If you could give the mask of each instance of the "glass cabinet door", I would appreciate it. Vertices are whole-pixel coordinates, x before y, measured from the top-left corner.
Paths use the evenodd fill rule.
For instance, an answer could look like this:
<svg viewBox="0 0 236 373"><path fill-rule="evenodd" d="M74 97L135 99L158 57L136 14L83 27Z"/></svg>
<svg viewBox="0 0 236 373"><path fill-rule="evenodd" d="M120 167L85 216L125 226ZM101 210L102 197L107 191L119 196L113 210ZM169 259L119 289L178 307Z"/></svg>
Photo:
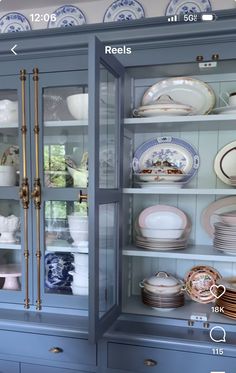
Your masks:
<svg viewBox="0 0 236 373"><path fill-rule="evenodd" d="M32 132L34 147L34 190L41 189L40 210L37 206L37 196L35 200L34 218L35 256L35 301L37 308L46 307L57 307L72 308L88 311L88 225L87 206L86 202L80 203L80 192L86 194L88 182L88 75L87 70L55 73L41 73L35 70L31 82L31 88L34 92L33 98L36 109L33 114L34 128ZM37 164L40 166L37 173Z"/></svg>
<svg viewBox="0 0 236 373"><path fill-rule="evenodd" d="M27 142L29 146L29 136L25 130L28 124L28 104L26 108L26 95L28 98L28 78L23 70L22 74L5 77L0 77L0 302L19 303L24 303L27 309L31 300L30 294L31 270L29 260L29 248L32 242L29 242L28 219L30 214L28 196L25 196L24 204L20 202L19 192L19 188L26 179L29 172L29 165L26 161L27 157L26 152L30 152L26 144Z"/></svg>
<svg viewBox="0 0 236 373"><path fill-rule="evenodd" d="M97 340L117 317L120 311L119 272L121 233L120 225L121 205L122 197L121 193L122 177L121 157L122 149L121 137L122 99L121 94L123 85L124 69L114 57L104 55L104 46L96 38L90 43L89 56L89 96L90 100L89 111L89 174L88 197L89 225L90 271L91 275L90 282L90 325L89 336L92 342Z"/></svg>

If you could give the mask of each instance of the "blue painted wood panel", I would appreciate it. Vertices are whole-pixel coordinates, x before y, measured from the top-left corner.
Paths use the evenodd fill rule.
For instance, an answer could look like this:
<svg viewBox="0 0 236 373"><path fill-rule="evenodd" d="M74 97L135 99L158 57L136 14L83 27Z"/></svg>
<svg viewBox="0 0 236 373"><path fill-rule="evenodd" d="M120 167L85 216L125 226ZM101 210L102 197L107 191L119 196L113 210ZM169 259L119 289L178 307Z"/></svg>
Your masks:
<svg viewBox="0 0 236 373"><path fill-rule="evenodd" d="M20 373L20 364L18 362L14 362L2 360L0 360L0 373Z"/></svg>
<svg viewBox="0 0 236 373"><path fill-rule="evenodd" d="M80 373L87 373L85 372L76 370L72 370L64 368L56 367L52 367L40 365L30 364L21 364L21 373L33 373L31 372L38 373ZM7 370L6 373L8 373L8 372ZM5 373L5 371L3 372L4 373ZM88 373L88 371L86 372ZM12 371L11 373L13 373ZM0 372L1 373L1 370Z"/></svg>

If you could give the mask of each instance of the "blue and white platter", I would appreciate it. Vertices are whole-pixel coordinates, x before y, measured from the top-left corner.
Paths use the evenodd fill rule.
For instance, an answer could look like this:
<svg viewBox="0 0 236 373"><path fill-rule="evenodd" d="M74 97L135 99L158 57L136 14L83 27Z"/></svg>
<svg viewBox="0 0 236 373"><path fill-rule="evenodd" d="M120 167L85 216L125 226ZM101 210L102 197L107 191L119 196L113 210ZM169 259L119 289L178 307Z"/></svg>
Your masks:
<svg viewBox="0 0 236 373"><path fill-rule="evenodd" d="M135 173L139 173L146 169L153 167L154 163L168 161L172 165L181 170L186 176L186 181L191 179L196 173L199 167L200 162L199 159L199 155L196 149L188 142L176 137L166 136L168 137L160 137L151 139L145 142L139 146L135 152L133 160L133 169Z"/></svg>
<svg viewBox="0 0 236 373"><path fill-rule="evenodd" d="M16 32L27 31L31 30L31 26L28 20L25 16L20 13L16 12L11 12L13 13L8 13L1 17L0 22L0 33L5 33Z"/></svg>
<svg viewBox="0 0 236 373"><path fill-rule="evenodd" d="M50 19L48 23L48 28L53 28L70 27L75 26L82 25L86 23L86 19L84 14L83 13L78 7L70 5L65 5L60 7L53 12L52 13L56 15L56 19L55 21Z"/></svg>
<svg viewBox="0 0 236 373"><path fill-rule="evenodd" d="M45 286L49 289L53 289L62 291L66 291L70 286L74 278L69 274L69 271L73 270L75 266L71 263L75 260L71 253L49 253L45 255Z"/></svg>
<svg viewBox="0 0 236 373"><path fill-rule="evenodd" d="M210 12L212 9L211 4L209 0L193 0L189 1L185 0L171 0L166 9L166 16L172 15L189 14L193 14L201 12Z"/></svg>
<svg viewBox="0 0 236 373"><path fill-rule="evenodd" d="M134 0L117 0L112 3L107 9L104 16L103 22L123 21L134 20L139 19L145 17L145 15L144 10L142 6L138 1Z"/></svg>

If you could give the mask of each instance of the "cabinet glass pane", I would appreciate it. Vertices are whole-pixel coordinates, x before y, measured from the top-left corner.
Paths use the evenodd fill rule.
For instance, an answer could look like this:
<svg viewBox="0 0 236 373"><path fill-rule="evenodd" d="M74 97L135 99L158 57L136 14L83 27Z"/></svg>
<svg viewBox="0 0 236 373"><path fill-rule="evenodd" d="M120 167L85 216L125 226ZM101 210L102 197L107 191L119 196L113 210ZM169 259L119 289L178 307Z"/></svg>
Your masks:
<svg viewBox="0 0 236 373"><path fill-rule="evenodd" d="M20 225L20 207L18 201L8 200L1 200L0 203L0 290L21 290L22 263L21 258L21 248Z"/></svg>
<svg viewBox="0 0 236 373"><path fill-rule="evenodd" d="M0 90L0 186L12 186L19 185L19 158L18 117L18 107L17 90Z"/></svg>
<svg viewBox="0 0 236 373"><path fill-rule="evenodd" d="M45 204L45 245L46 249L45 256L45 291L52 293L74 295L88 295L88 227L87 206L85 203L81 203L70 201L47 201Z"/></svg>
<svg viewBox="0 0 236 373"><path fill-rule="evenodd" d="M71 87L61 87L45 88L43 96L44 110L44 185L47 187L87 187L88 177L88 154L87 150L88 118L88 101L87 86L75 86Z"/></svg>
<svg viewBox="0 0 236 373"><path fill-rule="evenodd" d="M118 181L117 174L117 128L116 113L118 109L117 102L116 77L101 64L100 67L100 111L99 119L100 125L99 132L100 130L99 147L99 188L117 188Z"/></svg>
<svg viewBox="0 0 236 373"><path fill-rule="evenodd" d="M116 265L117 239L117 235L119 227L117 216L117 207L118 207L116 203L110 203L110 204L99 205L99 301L100 299L99 308L99 313L100 317L116 304L116 280L117 276Z"/></svg>

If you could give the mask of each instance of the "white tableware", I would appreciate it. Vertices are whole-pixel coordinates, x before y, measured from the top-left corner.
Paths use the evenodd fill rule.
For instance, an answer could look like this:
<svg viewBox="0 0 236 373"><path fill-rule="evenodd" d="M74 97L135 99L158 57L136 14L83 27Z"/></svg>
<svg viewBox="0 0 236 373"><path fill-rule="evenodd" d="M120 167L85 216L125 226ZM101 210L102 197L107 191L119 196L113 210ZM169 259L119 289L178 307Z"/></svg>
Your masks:
<svg viewBox="0 0 236 373"><path fill-rule="evenodd" d="M73 183L75 187L77 187L86 188L88 183L88 170L84 169L80 169L76 170L72 168L67 165L67 168L69 172L73 179Z"/></svg>
<svg viewBox="0 0 236 373"><path fill-rule="evenodd" d="M165 13L167 16L172 15L187 14L191 14L201 12L211 12L212 8L211 9L211 4L209 0L171 0L168 5Z"/></svg>
<svg viewBox="0 0 236 373"><path fill-rule="evenodd" d="M70 228L70 234L74 242L73 245L76 246L81 242L86 241L88 241L88 232L87 230L83 231L79 230L71 230Z"/></svg>
<svg viewBox="0 0 236 373"><path fill-rule="evenodd" d="M167 162L187 175L184 180L190 180L196 173L199 166L199 156L197 150L189 143L181 139L169 136L164 137L160 137L151 139L145 142L139 146L136 150L134 154L133 163L133 170L136 175L146 169L155 168L155 166L158 170L158 164L162 162Z"/></svg>
<svg viewBox="0 0 236 373"><path fill-rule="evenodd" d="M0 22L0 33L9 33L16 32L27 31L31 30L31 26L28 20L23 14L16 12L12 12L6 14L1 17Z"/></svg>
<svg viewBox="0 0 236 373"><path fill-rule="evenodd" d="M0 186L15 186L16 184L16 171L15 166L7 165L0 165Z"/></svg>
<svg viewBox="0 0 236 373"><path fill-rule="evenodd" d="M183 234L184 233L184 229L169 229L147 228L141 228L140 226L140 230L143 236L143 237L150 238L156 238L163 239L161 238L168 239L175 239L180 238Z"/></svg>
<svg viewBox="0 0 236 373"><path fill-rule="evenodd" d="M6 100L0 100L0 126L1 124L2 123L17 123L18 119L18 102L5 99Z"/></svg>
<svg viewBox="0 0 236 373"><path fill-rule="evenodd" d="M86 19L84 14L83 13L78 7L71 5L63 5L51 13L56 16L54 17L50 17L50 19L48 23L48 28L64 27L68 27L82 25L86 23Z"/></svg>
<svg viewBox="0 0 236 373"><path fill-rule="evenodd" d="M18 281L18 277L20 277L22 275L21 270L21 266L17 264L7 264L3 265L0 265L0 276L1 278L5 278L4 284L2 289L7 290L19 290L20 288L19 282Z"/></svg>
<svg viewBox="0 0 236 373"><path fill-rule="evenodd" d="M219 214L218 216L220 220L224 223L230 225L234 225L232 226L236 225L236 211L232 211L228 213Z"/></svg>
<svg viewBox="0 0 236 373"><path fill-rule="evenodd" d="M156 205L147 208L142 211L139 216L138 221L139 227L143 228L174 229L184 229L187 227L188 221L187 217L185 213L179 209L172 206L164 205Z"/></svg>
<svg viewBox="0 0 236 373"><path fill-rule="evenodd" d="M82 120L87 120L88 118L88 93L81 93L79 94L75 94L67 97L67 102L68 108L71 114L75 119Z"/></svg>
<svg viewBox="0 0 236 373"><path fill-rule="evenodd" d="M89 293L89 288L87 287L77 286L72 283L71 287L72 291L73 294L76 295L87 296Z"/></svg>
<svg viewBox="0 0 236 373"><path fill-rule="evenodd" d="M139 286L152 293L159 294L174 294L178 293L182 290L183 286L183 282L177 279L173 276L165 272L159 272L147 279L145 279L139 283Z"/></svg>
<svg viewBox="0 0 236 373"><path fill-rule="evenodd" d="M184 105L175 101L168 95L161 95L155 102L155 104L151 105L142 106L137 109L133 110L133 115L139 117L139 116L144 117L149 117L161 115L188 115L195 110L193 109L195 108L185 105Z"/></svg>
<svg viewBox="0 0 236 373"><path fill-rule="evenodd" d="M187 77L179 77L175 78L171 78L163 80L155 84L148 89L145 93L142 100L142 106L151 105L162 95L168 95L174 100L179 102L183 104L194 108L195 110L191 112L191 115L197 115L207 114L211 111L215 104L215 96L214 92L210 86L202 81L193 78Z"/></svg>
<svg viewBox="0 0 236 373"><path fill-rule="evenodd" d="M104 22L123 21L139 19L139 18L143 18L145 16L143 7L142 6L137 0L116 0L108 7L104 15L103 23Z"/></svg>
<svg viewBox="0 0 236 373"><path fill-rule="evenodd" d="M7 217L3 216L0 215L0 242L3 243L15 243L16 240L15 239L14 235L17 230L19 227L19 218L14 215L11 215Z"/></svg>
<svg viewBox="0 0 236 373"><path fill-rule="evenodd" d="M236 174L236 141L233 141L222 148L217 154L215 158L214 165L214 169L217 176L225 183L229 185L231 185L231 176L232 176Z"/></svg>
<svg viewBox="0 0 236 373"><path fill-rule="evenodd" d="M202 212L201 217L201 222L202 226L207 233L212 237L214 236L214 223L216 223L218 219L218 215L222 213L228 213L236 210L236 199L235 195L230 197L224 198L217 200L213 202Z"/></svg>
<svg viewBox="0 0 236 373"><path fill-rule="evenodd" d="M5 150L2 156L0 164L2 165L15 166L15 170L18 171L20 166L19 151L19 146L15 145L11 145Z"/></svg>
<svg viewBox="0 0 236 373"><path fill-rule="evenodd" d="M72 214L74 215L68 215L67 217L69 225L69 228L74 231L79 230L84 231L88 231L88 216L82 216L76 213Z"/></svg>
<svg viewBox="0 0 236 373"><path fill-rule="evenodd" d="M180 189L178 188L183 188L186 183L187 182L170 182L160 181L157 181L153 182L135 182L135 186L136 185L141 188L150 188L154 189L156 188L157 190L161 188L175 188Z"/></svg>

